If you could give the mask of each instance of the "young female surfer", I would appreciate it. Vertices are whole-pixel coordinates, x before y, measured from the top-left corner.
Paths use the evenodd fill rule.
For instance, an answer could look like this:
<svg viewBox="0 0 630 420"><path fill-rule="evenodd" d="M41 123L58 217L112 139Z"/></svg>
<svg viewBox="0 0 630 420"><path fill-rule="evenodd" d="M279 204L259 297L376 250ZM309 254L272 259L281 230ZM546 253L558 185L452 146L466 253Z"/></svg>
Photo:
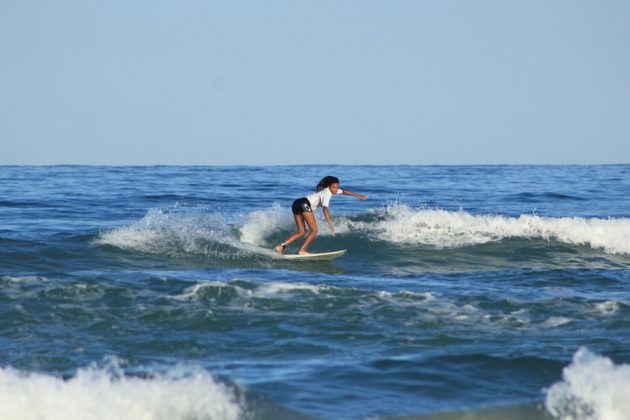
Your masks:
<svg viewBox="0 0 630 420"><path fill-rule="evenodd" d="M322 207L326 219L332 235L335 234L328 207L332 196L340 194L353 196L361 200L365 200L369 196L357 194L346 189L339 188L339 179L332 176L326 176L320 180L316 188L315 192L305 197L298 199L293 202L292 209L298 231L274 248L280 255L286 247L288 245L304 235L307 224L309 229L308 235L298 252L301 255L308 255L307 248L318 232L317 223L313 213L318 207Z"/></svg>

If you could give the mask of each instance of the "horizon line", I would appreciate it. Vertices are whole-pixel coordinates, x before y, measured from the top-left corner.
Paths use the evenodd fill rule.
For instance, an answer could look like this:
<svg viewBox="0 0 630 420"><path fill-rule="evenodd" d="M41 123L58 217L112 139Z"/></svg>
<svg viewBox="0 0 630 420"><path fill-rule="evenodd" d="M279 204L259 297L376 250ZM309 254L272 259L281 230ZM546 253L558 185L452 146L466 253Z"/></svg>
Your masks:
<svg viewBox="0 0 630 420"><path fill-rule="evenodd" d="M364 166L380 167L395 166L440 166L444 167L465 166L569 166L617 166L630 165L630 162L620 162L616 163L462 163L458 164L450 163L446 164L438 163L399 163L395 164L387 163L378 164L370 163L363 164L323 163L278 164L177 164L167 163L145 164L112 164L76 163L12 164L8 164L0 163L0 167L49 167L76 166L99 167L285 167L308 166L353 166L357 167Z"/></svg>

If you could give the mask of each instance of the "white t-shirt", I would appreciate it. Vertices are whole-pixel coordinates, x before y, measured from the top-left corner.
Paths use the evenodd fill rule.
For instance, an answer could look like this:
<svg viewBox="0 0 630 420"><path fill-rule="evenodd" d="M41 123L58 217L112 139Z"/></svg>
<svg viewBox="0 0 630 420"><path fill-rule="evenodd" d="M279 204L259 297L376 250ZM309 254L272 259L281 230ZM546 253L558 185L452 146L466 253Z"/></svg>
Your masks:
<svg viewBox="0 0 630 420"><path fill-rule="evenodd" d="M329 188L325 188L320 191L311 194L306 197L309 201L311 205L312 210L315 211L319 206L328 207L331 199L333 195ZM344 192L340 187L336 195L342 194Z"/></svg>

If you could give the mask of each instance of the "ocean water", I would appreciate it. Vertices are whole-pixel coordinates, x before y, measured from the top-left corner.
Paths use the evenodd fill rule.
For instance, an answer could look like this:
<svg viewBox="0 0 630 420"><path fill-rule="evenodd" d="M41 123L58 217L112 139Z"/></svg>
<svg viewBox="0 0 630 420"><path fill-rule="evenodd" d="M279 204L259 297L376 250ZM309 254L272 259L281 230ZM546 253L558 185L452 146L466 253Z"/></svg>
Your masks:
<svg viewBox="0 0 630 420"><path fill-rule="evenodd" d="M630 419L630 165L605 166L393 166L149 167L0 167L0 417L4 419L382 419ZM320 234L310 247L313 252L348 248L348 254L331 262L293 262L277 259L270 249L294 230L290 202L310 192L323 175L338 175L344 188L371 196L366 202L347 196L333 197L330 210L338 235L331 237L320 213Z"/></svg>

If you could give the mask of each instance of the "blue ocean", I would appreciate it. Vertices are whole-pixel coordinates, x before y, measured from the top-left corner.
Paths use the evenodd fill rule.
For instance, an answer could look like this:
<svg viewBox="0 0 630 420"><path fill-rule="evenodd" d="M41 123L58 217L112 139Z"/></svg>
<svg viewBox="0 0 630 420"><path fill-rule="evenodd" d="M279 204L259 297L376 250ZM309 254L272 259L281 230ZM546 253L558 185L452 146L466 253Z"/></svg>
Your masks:
<svg viewBox="0 0 630 420"><path fill-rule="evenodd" d="M0 418L14 419L630 419L630 165L579 166L314 166L249 167L158 166L150 167L46 166L0 166ZM291 202L312 192L325 175L338 176L341 187L370 197L365 201L338 195L329 206L337 235L330 234L321 210L317 211L319 234L308 250L318 252L347 249L349 253L332 261L290 261L277 258L271 249L295 230ZM287 253L296 253L299 242L288 247Z"/></svg>

